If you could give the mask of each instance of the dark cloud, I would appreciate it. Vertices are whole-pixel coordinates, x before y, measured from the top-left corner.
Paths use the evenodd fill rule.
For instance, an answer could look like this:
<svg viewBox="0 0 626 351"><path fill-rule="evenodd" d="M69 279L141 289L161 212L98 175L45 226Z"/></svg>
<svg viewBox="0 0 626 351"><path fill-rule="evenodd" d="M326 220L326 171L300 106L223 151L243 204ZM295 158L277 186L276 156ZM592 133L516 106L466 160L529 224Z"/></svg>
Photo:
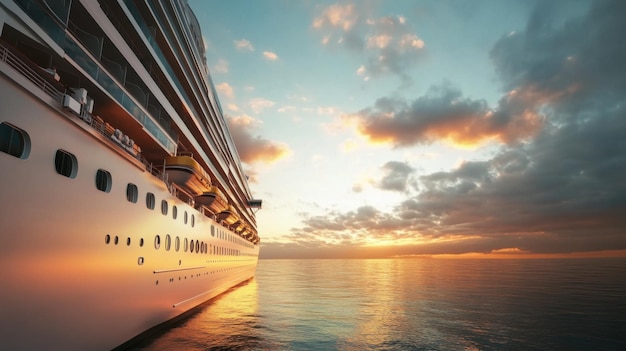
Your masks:
<svg viewBox="0 0 626 351"><path fill-rule="evenodd" d="M563 21L555 21L556 16L563 8L563 3L558 7L550 2L540 2L529 20L525 31L503 37L492 49L491 56L502 79L504 90L515 90L520 88L559 100L556 106L568 118L584 109L591 107L595 109L600 105L592 106L588 100L623 99L626 86L626 46L622 44L626 24L622 15L626 9L626 2L617 0L595 1L586 15Z"/></svg>
<svg viewBox="0 0 626 351"><path fill-rule="evenodd" d="M490 109L486 101L463 98L461 91L447 81L440 85L432 86L427 94L416 99L409 104L404 100L388 98L379 98L373 108L367 108L350 117L356 120L358 131L372 141L389 143L396 147L404 147L419 144L427 144L442 139L461 144L476 144L488 139L496 138L509 143L531 136L540 128L543 122L541 117L521 99L527 98L521 94L511 94L504 97L496 110Z"/></svg>
<svg viewBox="0 0 626 351"><path fill-rule="evenodd" d="M382 178L378 184L378 187L384 190L403 192L407 191L409 186L414 185L410 177L414 171L414 169L404 162L390 161L381 167L386 171L386 175Z"/></svg>
<svg viewBox="0 0 626 351"><path fill-rule="evenodd" d="M341 246L338 236L374 256L394 253L405 254L484 252L507 248L516 248L533 253L572 252L626 249L626 77L626 47L620 38L626 31L626 2L617 0L590 2L591 8L581 16L558 21L542 1L523 31L502 37L490 52L506 95L492 112L483 101L463 98L460 92L447 84L433 88L428 94L409 103L387 98L380 99L373 108L359 112L361 132L375 140L391 142L394 146L405 146L445 139L472 141L495 136L506 142L492 158L484 161L465 162L456 169L419 176L420 192L413 192L392 211L385 213L372 208L342 213L335 212L303 221L306 227L293 230L294 245L302 245L297 236L307 233L326 245ZM380 249L376 252L362 247L367 239L402 241L410 236L425 244ZM415 175L413 171L390 162L391 174L380 182L390 188L401 187L401 180Z"/></svg>
<svg viewBox="0 0 626 351"><path fill-rule="evenodd" d="M272 163L284 157L290 153L290 149L287 145L277 142L265 139L259 136L253 136L254 125L252 119L248 117L242 117L236 118L228 117L227 120L231 134L242 162L249 164L259 162Z"/></svg>

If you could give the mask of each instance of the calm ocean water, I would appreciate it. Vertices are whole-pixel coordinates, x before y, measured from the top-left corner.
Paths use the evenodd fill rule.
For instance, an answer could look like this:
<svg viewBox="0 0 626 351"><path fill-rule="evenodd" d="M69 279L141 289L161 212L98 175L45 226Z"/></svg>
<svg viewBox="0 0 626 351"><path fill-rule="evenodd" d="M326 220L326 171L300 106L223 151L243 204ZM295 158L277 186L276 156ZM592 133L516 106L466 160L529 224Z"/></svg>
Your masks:
<svg viewBox="0 0 626 351"><path fill-rule="evenodd" d="M260 260L255 278L203 306L198 312L134 350L626 350L626 259L467 260L430 259L391 259L387 260Z"/></svg>

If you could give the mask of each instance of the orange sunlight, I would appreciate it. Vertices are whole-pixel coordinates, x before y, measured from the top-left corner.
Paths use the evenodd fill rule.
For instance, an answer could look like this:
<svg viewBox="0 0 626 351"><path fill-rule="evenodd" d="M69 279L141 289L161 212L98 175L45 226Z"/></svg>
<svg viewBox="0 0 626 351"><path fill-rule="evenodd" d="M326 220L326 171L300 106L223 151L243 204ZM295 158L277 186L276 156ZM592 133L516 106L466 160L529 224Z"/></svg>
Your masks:
<svg viewBox="0 0 626 351"><path fill-rule="evenodd" d="M493 250L492 252L486 253L481 253L475 252L459 254L444 254L422 255L415 255L421 257L447 259L535 259L558 258L608 258L613 257L626 258L626 250L612 250L583 252L561 253L550 254L526 252L516 248L511 249Z"/></svg>

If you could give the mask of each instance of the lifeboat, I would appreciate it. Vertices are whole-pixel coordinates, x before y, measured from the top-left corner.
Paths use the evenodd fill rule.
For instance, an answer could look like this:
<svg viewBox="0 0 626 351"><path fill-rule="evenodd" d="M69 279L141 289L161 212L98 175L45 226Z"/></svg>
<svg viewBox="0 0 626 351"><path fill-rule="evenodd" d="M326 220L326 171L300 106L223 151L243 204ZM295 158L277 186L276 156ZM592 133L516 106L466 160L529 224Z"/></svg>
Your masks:
<svg viewBox="0 0 626 351"><path fill-rule="evenodd" d="M248 240L252 240L254 237L254 231L253 233L252 231L248 233L246 237Z"/></svg>
<svg viewBox="0 0 626 351"><path fill-rule="evenodd" d="M245 223L244 223L240 221L234 225L234 230L236 233L240 233L245 227Z"/></svg>
<svg viewBox="0 0 626 351"><path fill-rule="evenodd" d="M199 163L189 156L166 157L164 170L167 175L169 181L172 181L194 195L198 195L208 191L211 187L211 180L209 176L200 165Z"/></svg>
<svg viewBox="0 0 626 351"><path fill-rule="evenodd" d="M244 238L247 238L248 233L250 233L250 228L247 226L246 225L242 231L241 230L240 236Z"/></svg>
<svg viewBox="0 0 626 351"><path fill-rule="evenodd" d="M237 222L239 219L233 207L234 206L229 206L227 209L219 213L217 216L218 221L223 221L229 226Z"/></svg>
<svg viewBox="0 0 626 351"><path fill-rule="evenodd" d="M195 202L204 206L211 212L215 214L222 212L228 208L228 202L226 198L219 189L215 186L211 186L209 190L195 197Z"/></svg>

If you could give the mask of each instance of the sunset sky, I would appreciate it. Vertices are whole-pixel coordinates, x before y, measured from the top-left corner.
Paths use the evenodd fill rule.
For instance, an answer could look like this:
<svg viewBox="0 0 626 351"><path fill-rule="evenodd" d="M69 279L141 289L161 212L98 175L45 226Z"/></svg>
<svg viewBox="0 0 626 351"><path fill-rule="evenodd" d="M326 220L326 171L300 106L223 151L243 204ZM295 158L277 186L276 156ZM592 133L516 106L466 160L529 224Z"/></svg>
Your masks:
<svg viewBox="0 0 626 351"><path fill-rule="evenodd" d="M203 30L209 69L255 197L263 200L263 209L256 214L262 242L261 257L387 257L392 256L482 253L503 254L556 254L626 249L626 46L624 42L626 1L528 1L514 0L442 1L438 0L342 1L233 0L229 1L189 0Z"/></svg>

